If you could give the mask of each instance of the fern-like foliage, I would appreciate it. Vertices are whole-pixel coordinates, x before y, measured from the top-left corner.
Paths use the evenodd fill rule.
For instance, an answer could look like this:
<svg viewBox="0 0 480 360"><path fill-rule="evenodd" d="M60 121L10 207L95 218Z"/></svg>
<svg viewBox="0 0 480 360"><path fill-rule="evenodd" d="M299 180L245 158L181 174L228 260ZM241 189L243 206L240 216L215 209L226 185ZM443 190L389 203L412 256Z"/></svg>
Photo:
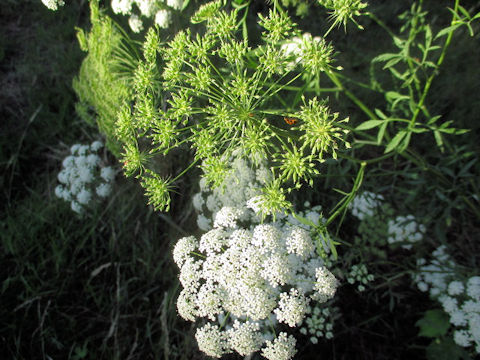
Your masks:
<svg viewBox="0 0 480 360"><path fill-rule="evenodd" d="M98 1L90 1L92 27L88 35L81 29L77 29L77 35L81 48L88 53L81 66L79 74L73 81L73 87L78 96L79 100L76 106L77 112L82 119L92 124L96 122L100 131L105 135L107 148L118 157L121 148L114 135L115 125L118 109L131 95L129 84L131 75L136 66L136 57L134 47L128 46L128 39L119 27L107 16L100 11Z"/></svg>

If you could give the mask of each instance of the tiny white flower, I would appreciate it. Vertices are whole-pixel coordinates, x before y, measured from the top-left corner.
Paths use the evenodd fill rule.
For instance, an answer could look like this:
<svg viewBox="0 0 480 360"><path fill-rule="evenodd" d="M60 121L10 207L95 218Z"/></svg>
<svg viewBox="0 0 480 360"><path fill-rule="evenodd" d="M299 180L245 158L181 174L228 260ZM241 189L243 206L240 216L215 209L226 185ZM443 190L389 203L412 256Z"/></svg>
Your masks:
<svg viewBox="0 0 480 360"><path fill-rule="evenodd" d="M452 281L448 286L448 294L452 296L458 295L463 293L464 289L464 286L462 282L460 281Z"/></svg>
<svg viewBox="0 0 480 360"><path fill-rule="evenodd" d="M105 167L101 169L101 174L100 176L107 182L108 182L112 181L115 177L115 172L112 167Z"/></svg>
<svg viewBox="0 0 480 360"><path fill-rule="evenodd" d="M82 189L77 195L77 200L79 204L85 205L89 203L92 197L92 195L90 191L86 189Z"/></svg>
<svg viewBox="0 0 480 360"><path fill-rule="evenodd" d="M102 183L96 187L96 194L99 196L104 198L108 196L111 192L111 185L107 183Z"/></svg>
<svg viewBox="0 0 480 360"><path fill-rule="evenodd" d="M278 304L278 308L274 310L274 311L277 316L278 321L285 323L291 327L294 327L300 324L303 320L308 307L309 301L306 297L297 290L292 288L289 293L282 292L280 295L280 300Z"/></svg>
<svg viewBox="0 0 480 360"><path fill-rule="evenodd" d="M143 23L139 16L135 14L132 14L129 18L128 22L131 29L134 33L140 33L143 29Z"/></svg>
<svg viewBox="0 0 480 360"><path fill-rule="evenodd" d="M177 10L180 10L182 8L184 0L167 0L167 5Z"/></svg>
<svg viewBox="0 0 480 360"><path fill-rule="evenodd" d="M210 323L208 323L202 327L197 329L195 336L200 350L204 352L208 355L214 357L219 358L226 353L229 352L229 348L227 338L225 333L219 329L218 325L213 325Z"/></svg>
<svg viewBox="0 0 480 360"><path fill-rule="evenodd" d="M93 142L92 142L90 146L90 149L95 152L96 152L102 148L103 147L103 143L97 140Z"/></svg>
<svg viewBox="0 0 480 360"><path fill-rule="evenodd" d="M195 209L200 212L201 210L202 212L202 208L205 202L201 192L196 194L195 194L192 199L192 202Z"/></svg>
<svg viewBox="0 0 480 360"><path fill-rule="evenodd" d="M454 340L456 344L463 347L467 347L471 345L471 339L467 331L465 330L456 330L454 333Z"/></svg>
<svg viewBox="0 0 480 360"><path fill-rule="evenodd" d="M59 6L63 6L64 5L64 1L62 0L42 0L42 2L45 6L51 10L55 11L57 10Z"/></svg>
<svg viewBox="0 0 480 360"><path fill-rule="evenodd" d="M285 332L281 332L277 338L273 342L269 341L266 342L266 347L262 351L262 355L269 360L289 360L293 358L296 353L296 339L291 335L287 337L287 335Z"/></svg>
<svg viewBox="0 0 480 360"><path fill-rule="evenodd" d="M232 328L227 331L228 340L231 348L236 351L242 356L246 356L254 352L259 350L262 345L264 341L263 337L259 330L260 330L259 324L255 322L246 321L245 323L242 323L237 320L235 320Z"/></svg>
<svg viewBox="0 0 480 360"><path fill-rule="evenodd" d="M196 305L196 298L195 294L188 289L184 289L180 293L177 302L177 310L179 314L183 319L191 321L195 321L197 314L198 316Z"/></svg>
<svg viewBox="0 0 480 360"><path fill-rule="evenodd" d="M338 283L335 277L329 270L324 267L318 267L315 272L316 280L314 287L316 291L312 297L312 299L316 300L320 302L325 302L333 297L336 291Z"/></svg>
<svg viewBox="0 0 480 360"><path fill-rule="evenodd" d="M212 228L211 221L210 219L201 214L199 214L197 218L197 224L200 230L207 231L211 229Z"/></svg>
<svg viewBox="0 0 480 360"><path fill-rule="evenodd" d="M71 204L71 209L75 212L81 214L83 210L83 209L80 204L76 201L72 201Z"/></svg>
<svg viewBox="0 0 480 360"><path fill-rule="evenodd" d="M155 16L155 22L159 27L164 28L168 28L171 22L171 15L170 11L165 9L162 9L158 11Z"/></svg>
<svg viewBox="0 0 480 360"><path fill-rule="evenodd" d="M79 149L81 145L79 144L75 144L71 146L70 151L72 155L76 155L77 154Z"/></svg>
<svg viewBox="0 0 480 360"><path fill-rule="evenodd" d="M175 262L177 266L182 267L183 263L189 258L191 253L197 249L198 243L197 239L193 236L187 236L178 240L174 248L173 253L173 257Z"/></svg>

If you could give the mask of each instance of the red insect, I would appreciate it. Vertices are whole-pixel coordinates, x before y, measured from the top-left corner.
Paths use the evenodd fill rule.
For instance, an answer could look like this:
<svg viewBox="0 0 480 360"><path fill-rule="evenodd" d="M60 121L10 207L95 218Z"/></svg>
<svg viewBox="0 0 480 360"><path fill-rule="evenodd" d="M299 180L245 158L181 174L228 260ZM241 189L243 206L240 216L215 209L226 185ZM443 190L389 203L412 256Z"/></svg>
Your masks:
<svg viewBox="0 0 480 360"><path fill-rule="evenodd" d="M284 121L289 125L293 125L297 123L298 121L299 120L295 118L285 117L284 116Z"/></svg>

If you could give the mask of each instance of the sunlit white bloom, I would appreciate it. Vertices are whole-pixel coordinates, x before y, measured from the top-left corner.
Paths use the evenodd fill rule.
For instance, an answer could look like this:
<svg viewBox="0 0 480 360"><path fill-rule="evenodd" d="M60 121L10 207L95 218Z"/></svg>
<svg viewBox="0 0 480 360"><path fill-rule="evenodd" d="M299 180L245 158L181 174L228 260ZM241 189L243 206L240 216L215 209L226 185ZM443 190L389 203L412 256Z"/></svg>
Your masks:
<svg viewBox="0 0 480 360"><path fill-rule="evenodd" d="M167 0L167 5L177 10L180 10L182 8L184 0Z"/></svg>
<svg viewBox="0 0 480 360"><path fill-rule="evenodd" d="M214 227L237 228L237 221L243 217L245 213L243 209L233 207L229 207L225 206L216 213L214 223Z"/></svg>
<svg viewBox="0 0 480 360"><path fill-rule="evenodd" d="M308 231L299 227L292 227L292 229L290 230L286 239L287 250L289 253L293 253L298 255L303 258L311 255L314 251L315 247L311 238Z"/></svg>
<svg viewBox="0 0 480 360"><path fill-rule="evenodd" d="M307 298L297 290L292 288L289 293L282 292L280 295L280 299L278 304L278 308L274 310L274 311L277 316L278 321L285 323L291 327L294 327L300 324L303 320L307 311L310 300Z"/></svg>
<svg viewBox="0 0 480 360"><path fill-rule="evenodd" d="M221 331L217 325L213 325L210 323L208 323L202 327L197 329L195 336L200 350L204 352L208 355L214 357L219 358L226 353L230 351L228 344L228 340L226 336L225 332Z"/></svg>
<svg viewBox="0 0 480 360"><path fill-rule="evenodd" d="M208 254L216 252L220 252L223 246L227 244L227 239L226 234L224 230L220 228L214 228L202 236L199 243L199 250L202 252L207 252Z"/></svg>
<svg viewBox="0 0 480 360"><path fill-rule="evenodd" d="M198 315L196 304L196 298L195 294L188 289L184 289L180 293L177 302L177 310L179 314L183 319L191 321L195 321L195 320Z"/></svg>
<svg viewBox="0 0 480 360"><path fill-rule="evenodd" d="M267 258L263 264L263 268L261 272L261 276L268 281L271 286L275 288L280 285L284 285L292 280L293 274L290 265L288 257L284 254L275 253L271 255Z"/></svg>
<svg viewBox="0 0 480 360"><path fill-rule="evenodd" d="M266 347L262 351L262 355L269 360L288 360L293 358L296 353L296 339L291 335L287 337L287 335L285 332L281 332L277 338L273 342L269 341L266 342Z"/></svg>
<svg viewBox="0 0 480 360"><path fill-rule="evenodd" d="M315 292L312 296L313 299L321 302L325 302L333 297L336 291L338 283L335 277L329 270L324 267L316 268L316 281L314 287Z"/></svg>
<svg viewBox="0 0 480 360"><path fill-rule="evenodd" d="M247 322L242 323L237 320L235 320L232 328L227 331L228 341L231 348L239 353L240 355L245 356L250 354L259 350L262 345L264 341L262 334L259 330L260 330L259 324L256 322L245 321Z"/></svg>
<svg viewBox="0 0 480 360"><path fill-rule="evenodd" d="M133 0L112 0L111 2L111 6L114 13L126 15L130 13L133 4Z"/></svg>
<svg viewBox="0 0 480 360"><path fill-rule="evenodd" d="M132 14L129 18L128 22L131 29L134 33L138 33L142 31L143 29L143 23L139 16L135 14Z"/></svg>
<svg viewBox="0 0 480 360"><path fill-rule="evenodd" d="M202 265L202 261L200 260L196 261L192 258L188 257L181 267L179 279L183 287L189 289L192 291L200 286L201 274L200 270Z"/></svg>
<svg viewBox="0 0 480 360"><path fill-rule="evenodd" d="M51 10L55 11L57 10L59 6L63 6L65 4L63 0L42 0L42 2L45 6Z"/></svg>
<svg viewBox="0 0 480 360"><path fill-rule="evenodd" d="M155 22L159 27L164 28L168 28L171 22L171 13L170 11L165 9L162 9L158 11L155 16Z"/></svg>
<svg viewBox="0 0 480 360"><path fill-rule="evenodd" d="M149 0L136 0L135 2L140 10L141 14L146 17L151 17L157 7L156 6L155 1Z"/></svg>
<svg viewBox="0 0 480 360"><path fill-rule="evenodd" d="M225 294L222 289L217 286L213 285L210 281L201 286L197 294L197 298L198 316L206 317L213 321L216 319L216 315L223 311L222 306L222 299L225 298Z"/></svg>
<svg viewBox="0 0 480 360"><path fill-rule="evenodd" d="M252 244L258 247L260 252L265 253L269 251L275 251L280 245L281 234L277 227L273 225L269 224L260 224L255 227L253 231L253 235Z"/></svg>
<svg viewBox="0 0 480 360"><path fill-rule="evenodd" d="M177 266L181 267L193 251L195 251L198 246L198 240L193 236L187 236L178 240L174 248L173 253L173 257L175 262Z"/></svg>

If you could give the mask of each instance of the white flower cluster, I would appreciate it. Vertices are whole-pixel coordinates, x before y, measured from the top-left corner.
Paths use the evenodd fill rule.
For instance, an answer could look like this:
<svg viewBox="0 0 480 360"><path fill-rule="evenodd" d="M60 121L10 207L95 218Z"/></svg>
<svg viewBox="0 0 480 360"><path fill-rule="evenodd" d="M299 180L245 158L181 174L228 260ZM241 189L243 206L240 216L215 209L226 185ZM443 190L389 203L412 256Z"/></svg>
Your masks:
<svg viewBox="0 0 480 360"><path fill-rule="evenodd" d="M219 222L226 214L219 217L216 214L224 207L234 209L237 204L243 204L260 193L261 186L266 184L270 178L270 172L265 166L260 165L257 170L253 170L245 159L238 157L232 161L232 170L226 177L222 185L212 190L208 188L204 177L200 181L200 192L194 195L193 200L193 207L198 211L197 224L201 230L206 231L212 228L212 223L211 218L216 218ZM245 216L241 219L247 221L256 219L249 219L246 215L256 217L252 212L245 212Z"/></svg>
<svg viewBox="0 0 480 360"><path fill-rule="evenodd" d="M140 17L141 16L148 18L154 18L156 24L162 28L168 28L172 20L172 14L171 9L179 10L183 7L184 1L182 0L111 0L111 6L114 13L124 15L130 15L129 24L133 32L137 33L143 30L143 22ZM139 9L139 14L134 12L135 7Z"/></svg>
<svg viewBox="0 0 480 360"><path fill-rule="evenodd" d="M353 265L349 273L348 274L347 279L348 283L352 285L356 283L359 283L358 288L357 286L358 291L363 292L365 289L365 285L374 280L374 276L373 274L369 274L367 269L365 265L361 264L362 265Z"/></svg>
<svg viewBox="0 0 480 360"><path fill-rule="evenodd" d="M324 337L327 339L333 338L333 326L334 320L332 312L329 307L321 307L319 303L314 306L309 306L307 312L308 316L305 320L305 324L300 328L300 332L305 335L310 335L309 340L314 344L318 343L319 338Z"/></svg>
<svg viewBox="0 0 480 360"><path fill-rule="evenodd" d="M421 291L429 291L430 296L439 301L442 306L444 311L450 316L450 322L455 328L453 335L454 340L459 346L466 347L475 346L476 353L480 354L480 276L472 276L466 280L457 278L454 270L457 266L451 257L447 254L445 246L441 246L432 253L433 259L428 265L425 259L421 259L417 262L420 266L419 273L414 277L418 287Z"/></svg>
<svg viewBox="0 0 480 360"><path fill-rule="evenodd" d="M259 350L265 344L261 354L269 360L291 359L295 353L295 339L282 332L274 341L266 341L262 334L277 321L291 327L299 326L305 318L311 301L325 302L334 296L338 283L333 274L327 269L323 260L315 254L315 246L306 225L301 226L289 223L287 217L272 223L257 224L247 228L240 227L239 222L246 218L253 218L250 209L231 206L221 208L216 215L213 228L198 239L192 236L178 240L173 252L175 262L180 268L180 278L183 288L177 302L178 313L186 320L194 321L199 317L209 319L206 325L197 330L196 338L200 349L208 355L215 357L234 351L242 355L247 355Z"/></svg>
<svg viewBox="0 0 480 360"><path fill-rule="evenodd" d="M42 3L49 9L55 11L57 10L59 6L64 6L64 4L65 4L63 0L42 0Z"/></svg>
<svg viewBox="0 0 480 360"><path fill-rule="evenodd" d="M85 206L91 203L94 196L101 198L105 198L110 194L112 187L112 183L115 177L115 171L110 167L103 167L101 159L97 153L104 146L100 141L95 141L90 145L84 145L76 144L72 146L70 150L71 154L64 159L62 163L62 169L58 175L58 179L61 184L55 188L55 196L71 202L71 206L72 210L78 213L82 213Z"/></svg>
<svg viewBox="0 0 480 360"><path fill-rule="evenodd" d="M384 199L382 195L367 191L364 191L363 193L355 197L351 203L350 206L353 217L354 216L360 220L364 220L365 217L372 217L377 209L381 206Z"/></svg>
<svg viewBox="0 0 480 360"><path fill-rule="evenodd" d="M389 244L402 243L402 248L409 250L412 248L412 243L414 243L422 240L426 229L424 225L418 223L413 215L409 215L405 216L399 216L394 219L388 221L388 240L387 238Z"/></svg>

